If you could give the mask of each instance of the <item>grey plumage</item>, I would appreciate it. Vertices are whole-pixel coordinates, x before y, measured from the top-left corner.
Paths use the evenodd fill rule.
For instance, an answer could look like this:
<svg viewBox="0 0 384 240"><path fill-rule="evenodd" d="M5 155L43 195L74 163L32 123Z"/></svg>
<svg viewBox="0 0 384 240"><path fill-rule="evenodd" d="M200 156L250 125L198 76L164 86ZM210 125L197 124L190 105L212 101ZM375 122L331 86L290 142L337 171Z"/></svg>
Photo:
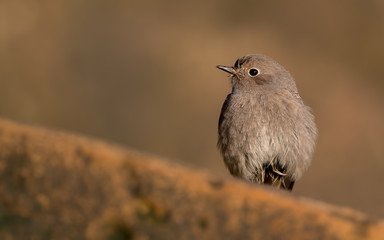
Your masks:
<svg viewBox="0 0 384 240"><path fill-rule="evenodd" d="M230 73L232 82L232 91L227 97L223 105L219 121L219 134L218 145L227 167L232 175L242 178L250 182L270 184L274 187L291 190L295 181L299 179L310 164L317 134L314 118L310 110L303 102L298 93L293 77L279 64L270 58L262 55L248 55L238 59L233 67L216 66L220 69Z"/></svg>

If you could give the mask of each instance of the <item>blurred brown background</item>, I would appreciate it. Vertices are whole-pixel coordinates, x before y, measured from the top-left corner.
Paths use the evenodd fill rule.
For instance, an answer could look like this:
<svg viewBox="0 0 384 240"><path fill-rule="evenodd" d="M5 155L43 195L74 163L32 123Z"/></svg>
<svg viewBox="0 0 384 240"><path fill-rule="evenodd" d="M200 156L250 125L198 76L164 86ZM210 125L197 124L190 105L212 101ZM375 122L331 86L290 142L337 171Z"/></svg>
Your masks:
<svg viewBox="0 0 384 240"><path fill-rule="evenodd" d="M232 65L237 58L249 53L263 53L277 60L295 76L301 96L314 112L319 129L319 138L312 167L296 185L294 193L341 205L347 205L379 217L384 218L384 110L383 105L384 3L378 0L360 1L229 1L129 1L75 0L39 1L14 0L0 2L0 116L26 123L77 132L168 158L224 175L228 175L216 146L217 122L222 103L231 89L228 76L214 67L219 64Z"/></svg>

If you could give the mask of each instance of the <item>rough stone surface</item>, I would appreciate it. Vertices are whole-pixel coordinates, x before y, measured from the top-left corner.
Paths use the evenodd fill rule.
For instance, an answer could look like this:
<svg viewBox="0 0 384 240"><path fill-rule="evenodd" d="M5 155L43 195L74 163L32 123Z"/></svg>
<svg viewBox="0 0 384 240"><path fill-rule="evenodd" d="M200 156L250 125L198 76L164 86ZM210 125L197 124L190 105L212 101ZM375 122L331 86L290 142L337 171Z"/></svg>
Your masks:
<svg viewBox="0 0 384 240"><path fill-rule="evenodd" d="M353 210L297 197L293 194L278 191L262 186L250 185L244 182L229 178L223 178L208 173L190 169L94 140L61 132L50 131L45 129L28 127L5 120L0 120L0 239L8 240L21 239L109 239L113 240L130 239L268 239L341 239L356 240L363 239L380 240L384 239L384 222L370 218Z"/></svg>

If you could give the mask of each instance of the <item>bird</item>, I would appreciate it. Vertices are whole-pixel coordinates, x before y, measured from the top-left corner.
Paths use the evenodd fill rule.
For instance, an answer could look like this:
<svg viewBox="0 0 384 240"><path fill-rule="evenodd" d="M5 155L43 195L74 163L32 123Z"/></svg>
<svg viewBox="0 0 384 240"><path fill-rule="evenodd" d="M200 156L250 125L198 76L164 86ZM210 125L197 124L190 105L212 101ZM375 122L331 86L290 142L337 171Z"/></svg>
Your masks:
<svg viewBox="0 0 384 240"><path fill-rule="evenodd" d="M218 125L218 140L217 145L223 157L226 166L232 175L250 182L270 185L274 188L292 191L295 182L302 177L303 173L308 169L311 163L317 137L317 129L311 109L305 105L298 92L294 78L286 69L270 57L260 54L250 54L236 60L234 66L224 66L220 65L216 67L230 74L232 90L226 98L222 107Z"/></svg>

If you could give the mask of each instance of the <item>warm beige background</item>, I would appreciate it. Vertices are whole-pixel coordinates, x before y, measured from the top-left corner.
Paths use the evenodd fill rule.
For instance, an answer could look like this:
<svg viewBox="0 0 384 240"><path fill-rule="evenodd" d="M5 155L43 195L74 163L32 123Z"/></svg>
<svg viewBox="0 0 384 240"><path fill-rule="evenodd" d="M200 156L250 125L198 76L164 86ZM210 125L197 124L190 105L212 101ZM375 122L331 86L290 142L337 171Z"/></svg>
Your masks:
<svg viewBox="0 0 384 240"><path fill-rule="evenodd" d="M185 161L189 165L227 175L216 147L217 122L222 102L230 89L228 75L214 68L218 64L230 65L239 57L248 53L261 53L271 56L287 68L295 77L301 94L306 103L314 109L320 134L313 165L296 187L294 193L337 204L351 206L375 216L384 217L384 111L383 105L384 3L378 0L360 1L218 1L129 1L75 0L39 1L14 0L0 2L0 116L23 122L82 133L179 161Z"/></svg>

